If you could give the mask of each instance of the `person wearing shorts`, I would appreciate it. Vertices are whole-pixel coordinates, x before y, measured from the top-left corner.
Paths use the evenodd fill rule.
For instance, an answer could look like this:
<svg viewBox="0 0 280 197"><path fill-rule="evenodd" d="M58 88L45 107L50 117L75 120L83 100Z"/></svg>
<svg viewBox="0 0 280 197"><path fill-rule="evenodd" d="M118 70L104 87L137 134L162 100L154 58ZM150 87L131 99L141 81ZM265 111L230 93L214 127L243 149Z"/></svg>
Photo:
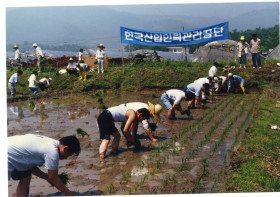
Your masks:
<svg viewBox="0 0 280 197"><path fill-rule="evenodd" d="M193 95L184 91L176 89L172 89L167 91L162 94L161 99L168 111L168 119L172 120L176 120L177 119L175 115L175 110L179 111L182 115L184 114L188 114L190 113L189 110L185 110L185 111L182 109L180 104L183 99L187 101L192 99Z"/></svg>

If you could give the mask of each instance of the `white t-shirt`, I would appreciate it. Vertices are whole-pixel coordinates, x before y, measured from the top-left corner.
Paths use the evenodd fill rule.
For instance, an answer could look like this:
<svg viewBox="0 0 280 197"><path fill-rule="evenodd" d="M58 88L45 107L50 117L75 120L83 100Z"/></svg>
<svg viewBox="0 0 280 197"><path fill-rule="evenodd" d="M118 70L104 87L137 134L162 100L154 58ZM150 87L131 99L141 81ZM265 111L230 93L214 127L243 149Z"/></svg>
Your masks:
<svg viewBox="0 0 280 197"><path fill-rule="evenodd" d="M50 79L44 78L40 79L39 82L40 82L46 85L46 84L49 85L50 85L49 80Z"/></svg>
<svg viewBox="0 0 280 197"><path fill-rule="evenodd" d="M135 112L140 109L144 108L148 110L149 108L148 104L139 102L134 102L130 103L126 103L125 105L130 109L134 110ZM144 119L143 121L142 119L142 124L144 129L148 129L149 122L148 119Z"/></svg>
<svg viewBox="0 0 280 197"><path fill-rule="evenodd" d="M195 79L194 83L201 83L202 85L206 83L210 84L209 83L209 80L206 78L200 78L196 80Z"/></svg>
<svg viewBox="0 0 280 197"><path fill-rule="evenodd" d="M213 77L216 72L217 74L217 69L214 65L210 68L209 72L209 76L212 77Z"/></svg>
<svg viewBox="0 0 280 197"><path fill-rule="evenodd" d="M79 61L83 59L83 52L79 52L79 58L78 59Z"/></svg>
<svg viewBox="0 0 280 197"><path fill-rule="evenodd" d="M44 57L44 55L41 48L40 47L36 47L35 52L37 59L39 56Z"/></svg>
<svg viewBox="0 0 280 197"><path fill-rule="evenodd" d="M69 63L67 67L68 68L76 68L76 63L74 61L73 63Z"/></svg>
<svg viewBox="0 0 280 197"><path fill-rule="evenodd" d="M185 95L184 91L176 89L173 89L166 91L166 93L170 99L174 100L174 104L179 105L182 100L184 99Z"/></svg>
<svg viewBox="0 0 280 197"><path fill-rule="evenodd" d="M28 82L29 80L29 87L36 88L35 79L36 81L36 76L37 75L33 74L29 77Z"/></svg>
<svg viewBox="0 0 280 197"><path fill-rule="evenodd" d="M198 82L194 83L196 82L192 83L187 86L189 91L195 94L195 96L199 96L201 91L202 85L202 84Z"/></svg>
<svg viewBox="0 0 280 197"><path fill-rule="evenodd" d="M31 134L27 134L25 135L19 135L8 137L8 170L9 174L8 178L10 181L11 172L15 169L19 171L26 171L31 169L37 166L42 166L44 163L47 170L57 170L59 162L59 154L58 149L59 145L59 141L49 138L49 137Z"/></svg>
<svg viewBox="0 0 280 197"><path fill-rule="evenodd" d="M80 67L81 72L82 71L86 71L88 69L88 65L84 63L79 63Z"/></svg>
<svg viewBox="0 0 280 197"><path fill-rule="evenodd" d="M220 79L222 79L222 83L224 83L226 81L226 77L224 76L219 76Z"/></svg>
<svg viewBox="0 0 280 197"><path fill-rule="evenodd" d="M9 82L9 83L13 83L13 84L18 82L18 75L19 74L15 73L10 77Z"/></svg>
<svg viewBox="0 0 280 197"><path fill-rule="evenodd" d="M127 120L126 115L125 117L127 110L128 110L130 109L123 104L120 105L116 106L106 109L109 111L110 111L114 120L114 122L126 122Z"/></svg>

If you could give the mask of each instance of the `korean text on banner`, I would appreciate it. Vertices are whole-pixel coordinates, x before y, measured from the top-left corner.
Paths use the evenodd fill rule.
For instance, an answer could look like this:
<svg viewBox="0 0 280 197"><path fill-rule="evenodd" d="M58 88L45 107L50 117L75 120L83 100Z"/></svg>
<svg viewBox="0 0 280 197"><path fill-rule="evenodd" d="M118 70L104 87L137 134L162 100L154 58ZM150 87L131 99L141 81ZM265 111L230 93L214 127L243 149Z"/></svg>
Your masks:
<svg viewBox="0 0 280 197"><path fill-rule="evenodd" d="M186 45L196 44L205 42L209 42L228 39L228 22L224 22L224 23L197 29L183 31L165 32L146 31L133 29L122 27L120 27L121 43L129 44L144 45L163 46Z"/></svg>

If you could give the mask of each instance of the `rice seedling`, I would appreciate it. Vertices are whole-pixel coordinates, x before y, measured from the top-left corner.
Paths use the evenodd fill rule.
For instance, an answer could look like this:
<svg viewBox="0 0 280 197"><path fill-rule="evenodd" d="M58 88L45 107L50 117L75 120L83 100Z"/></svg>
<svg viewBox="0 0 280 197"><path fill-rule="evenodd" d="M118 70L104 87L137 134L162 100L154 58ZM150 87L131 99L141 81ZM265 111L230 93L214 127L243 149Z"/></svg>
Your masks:
<svg viewBox="0 0 280 197"><path fill-rule="evenodd" d="M77 134L80 134L83 138L87 138L90 136L86 133L88 132L86 132L82 129L81 128L77 128L76 130Z"/></svg>
<svg viewBox="0 0 280 197"><path fill-rule="evenodd" d="M98 102L99 104L103 104L103 98L99 97L98 100Z"/></svg>
<svg viewBox="0 0 280 197"><path fill-rule="evenodd" d="M128 181L131 177L131 173L129 172L124 172L122 175L122 177L120 181L120 184L123 184L128 182Z"/></svg>
<svg viewBox="0 0 280 197"><path fill-rule="evenodd" d="M102 193L103 195L112 194L115 188L116 187L112 184L111 184L106 188L105 189Z"/></svg>

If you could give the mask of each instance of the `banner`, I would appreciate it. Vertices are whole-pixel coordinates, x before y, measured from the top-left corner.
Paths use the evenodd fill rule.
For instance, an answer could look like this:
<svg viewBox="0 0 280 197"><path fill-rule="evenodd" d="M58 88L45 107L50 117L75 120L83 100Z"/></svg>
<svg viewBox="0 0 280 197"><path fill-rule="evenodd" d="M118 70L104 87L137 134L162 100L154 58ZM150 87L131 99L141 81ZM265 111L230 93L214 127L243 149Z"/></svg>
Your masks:
<svg viewBox="0 0 280 197"><path fill-rule="evenodd" d="M133 29L122 27L120 27L121 43L129 44L144 45L163 46L186 45L196 44L205 42L209 42L228 39L228 21L223 23L207 27L184 31L164 32L146 31Z"/></svg>

